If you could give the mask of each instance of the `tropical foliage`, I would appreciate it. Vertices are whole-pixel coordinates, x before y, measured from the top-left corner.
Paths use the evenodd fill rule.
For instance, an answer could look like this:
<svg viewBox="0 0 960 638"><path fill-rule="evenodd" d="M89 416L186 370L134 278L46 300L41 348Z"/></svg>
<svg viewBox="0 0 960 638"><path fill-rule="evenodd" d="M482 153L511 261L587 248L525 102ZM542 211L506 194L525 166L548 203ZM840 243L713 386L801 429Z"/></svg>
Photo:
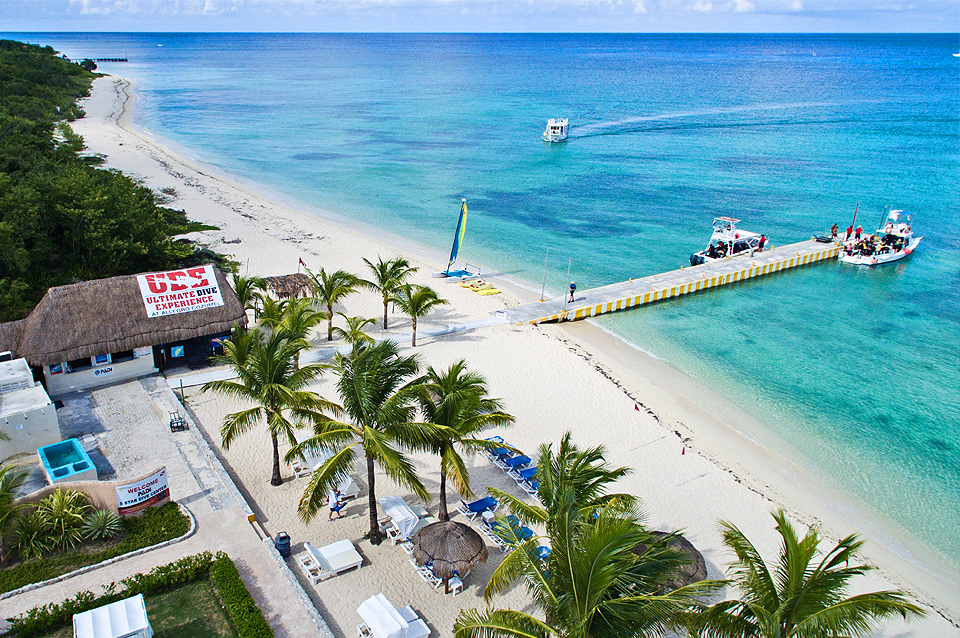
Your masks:
<svg viewBox="0 0 960 638"><path fill-rule="evenodd" d="M17 513L26 506L14 504L18 489L22 486L28 476L28 472L17 466L9 465L0 468L0 564L6 561L7 551L4 542L7 536L12 530L16 524Z"/></svg>
<svg viewBox="0 0 960 638"><path fill-rule="evenodd" d="M418 269L410 265L407 260L401 257L385 261L380 256L375 264L364 257L364 261L372 272L373 277L369 280L361 280L360 285L380 293L383 300L383 329L388 328L388 307L392 296Z"/></svg>
<svg viewBox="0 0 960 638"><path fill-rule="evenodd" d="M737 555L731 570L732 580L741 594L738 599L720 602L689 616L686 623L695 636L726 638L835 638L867 635L884 619L897 616L905 619L924 615L924 611L908 600L907 593L898 590L872 592L848 597L851 579L874 570L872 566L855 564L863 542L854 535L848 536L824 554L820 549L821 538L817 527L810 527L802 540L782 510L777 510L773 515L782 543L776 564L768 565L754 546L737 527L728 522L721 522L724 543Z"/></svg>
<svg viewBox="0 0 960 638"><path fill-rule="evenodd" d="M337 386L342 404L335 409L348 417L349 421L337 421L327 417L314 419L314 436L291 449L287 456L288 460L302 455L306 451L330 450L333 454L313 475L301 498L298 511L305 523L313 519L327 502L328 491L350 473L361 454L366 463L371 544L379 545L382 540L378 523L375 475L375 469L378 465L393 481L409 489L424 501L430 500L428 492L417 475L413 463L399 448L426 449L446 428L432 424L413 422L416 411L415 403L419 392L418 381L414 376L419 371L419 363L414 356L400 356L393 341L384 341L374 344L358 343L348 355L337 354L332 367L338 376Z"/></svg>
<svg viewBox="0 0 960 638"><path fill-rule="evenodd" d="M304 389L310 382L319 377L326 366L315 363L298 369L295 356L303 347L302 342L290 338L281 330L267 336L258 329L250 331L235 327L232 339L224 343L224 353L216 359L230 366L237 375L237 379L212 381L203 386L202 391L211 390L254 403L252 407L227 415L221 427L222 444L226 450L240 436L260 424L265 424L271 436L272 450L272 469L271 484L276 486L283 483L280 469L279 438L283 437L291 445L296 445L295 431L302 426L303 420L317 415L323 410L337 408L316 394Z"/></svg>
<svg viewBox="0 0 960 638"><path fill-rule="evenodd" d="M416 347L416 333L418 319L424 317L437 306L449 303L447 300L440 298L432 288L414 284L403 284L389 297L404 313L411 317L412 327L412 347Z"/></svg>
<svg viewBox="0 0 960 638"><path fill-rule="evenodd" d="M489 580L483 596L489 601L522 580L543 618L511 609L462 610L453 628L457 638L524 637L558 636L576 638L636 637L661 634L673 625L676 616L693 605L696 597L717 586L708 580L672 590L664 585L685 557L668 545L671 536L660 539L645 528L634 497L607 493L611 484L628 470L609 468L603 460L602 447L582 451L569 442L569 434L563 439L556 455L548 445L542 446L538 473L544 506L532 506L498 491L497 495L512 511L516 522L499 514L496 521L501 534L511 550ZM539 522L547 528L546 538L523 534L521 522ZM549 552L539 545L545 539L549 544Z"/></svg>
<svg viewBox="0 0 960 638"><path fill-rule="evenodd" d="M448 476L460 494L466 496L473 496L466 464L456 448L472 452L489 448L492 443L477 436L489 427L508 425L515 420L512 416L502 411L500 401L486 396L486 383L481 375L468 371L464 360L460 360L442 372L429 368L420 389L419 399L424 421L445 426L449 429L439 438L431 443L432 452L440 457L439 521L449 521L446 497L446 484Z"/></svg>
<svg viewBox="0 0 960 638"><path fill-rule="evenodd" d="M85 155L83 141L66 123L84 115L76 100L89 94L93 74L57 55L54 49L0 39L0 241L0 322L24 317L50 287L82 280L190 265L213 260L228 268L232 265L212 251L198 252L193 242L173 239L186 233L211 228L187 221L185 213L158 205L154 192L122 173L96 168L101 159Z"/></svg>
<svg viewBox="0 0 960 638"><path fill-rule="evenodd" d="M357 276L343 270L327 273L322 267L317 274L307 271L311 279L314 295L326 308L326 317L328 321L328 341L333 341L333 308L335 304L339 303L348 296L355 293L360 285L360 280Z"/></svg>
<svg viewBox="0 0 960 638"><path fill-rule="evenodd" d="M362 343L369 344L375 343L375 339L365 332L364 328L369 325L376 323L376 319L357 316L347 316L345 313L337 312L344 320L347 327L343 328L336 326L332 329L339 337L352 346Z"/></svg>

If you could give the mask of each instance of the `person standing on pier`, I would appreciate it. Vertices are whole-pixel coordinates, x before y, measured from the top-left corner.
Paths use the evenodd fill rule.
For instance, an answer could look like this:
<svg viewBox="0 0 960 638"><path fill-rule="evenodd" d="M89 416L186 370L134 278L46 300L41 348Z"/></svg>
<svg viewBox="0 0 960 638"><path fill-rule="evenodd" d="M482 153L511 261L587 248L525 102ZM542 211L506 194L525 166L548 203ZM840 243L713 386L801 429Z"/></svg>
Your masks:
<svg viewBox="0 0 960 638"><path fill-rule="evenodd" d="M766 239L765 235L762 234L760 238L758 248L761 253L764 249L765 244L767 240Z"/></svg>
<svg viewBox="0 0 960 638"><path fill-rule="evenodd" d="M836 240L837 240L838 234L838 226L835 222L831 228L831 239Z"/></svg>
<svg viewBox="0 0 960 638"><path fill-rule="evenodd" d="M573 302L574 300L574 295L577 287L574 281L571 281L569 288L569 302Z"/></svg>

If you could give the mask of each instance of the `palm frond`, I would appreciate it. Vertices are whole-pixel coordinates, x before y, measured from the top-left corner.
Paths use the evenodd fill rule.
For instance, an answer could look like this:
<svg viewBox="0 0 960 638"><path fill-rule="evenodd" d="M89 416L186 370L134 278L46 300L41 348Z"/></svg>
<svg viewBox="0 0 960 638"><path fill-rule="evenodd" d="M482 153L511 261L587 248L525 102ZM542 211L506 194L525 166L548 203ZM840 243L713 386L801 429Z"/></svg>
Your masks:
<svg viewBox="0 0 960 638"><path fill-rule="evenodd" d="M496 610L488 609L484 611L473 609L462 609L455 622L453 630L455 638L549 638L558 634L552 627L528 614L512 610Z"/></svg>

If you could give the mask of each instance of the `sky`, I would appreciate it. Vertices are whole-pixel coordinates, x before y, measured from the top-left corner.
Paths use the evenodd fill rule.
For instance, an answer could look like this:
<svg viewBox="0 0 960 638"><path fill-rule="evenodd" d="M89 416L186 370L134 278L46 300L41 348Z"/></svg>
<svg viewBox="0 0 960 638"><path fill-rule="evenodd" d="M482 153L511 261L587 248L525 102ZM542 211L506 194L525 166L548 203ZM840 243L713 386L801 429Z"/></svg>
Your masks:
<svg viewBox="0 0 960 638"><path fill-rule="evenodd" d="M137 32L162 31L187 32L782 32L925 32L960 33L960 0L0 0L0 31L106 31Z"/></svg>

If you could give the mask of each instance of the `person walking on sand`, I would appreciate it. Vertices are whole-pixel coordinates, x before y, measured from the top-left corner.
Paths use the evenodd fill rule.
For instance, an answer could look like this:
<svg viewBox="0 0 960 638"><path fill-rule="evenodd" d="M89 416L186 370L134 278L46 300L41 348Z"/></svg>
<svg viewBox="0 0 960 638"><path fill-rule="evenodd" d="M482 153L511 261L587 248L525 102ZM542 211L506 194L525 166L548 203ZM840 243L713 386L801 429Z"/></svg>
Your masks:
<svg viewBox="0 0 960 638"><path fill-rule="evenodd" d="M574 300L575 290L576 292L577 287L574 281L571 281L569 288L569 302L573 302Z"/></svg>
<svg viewBox="0 0 960 638"><path fill-rule="evenodd" d="M343 516L341 511L345 504L340 499L340 493L337 488L333 488L328 495L328 504L330 512L329 511L328 521L333 520L333 514L337 512L338 518L342 518Z"/></svg>

